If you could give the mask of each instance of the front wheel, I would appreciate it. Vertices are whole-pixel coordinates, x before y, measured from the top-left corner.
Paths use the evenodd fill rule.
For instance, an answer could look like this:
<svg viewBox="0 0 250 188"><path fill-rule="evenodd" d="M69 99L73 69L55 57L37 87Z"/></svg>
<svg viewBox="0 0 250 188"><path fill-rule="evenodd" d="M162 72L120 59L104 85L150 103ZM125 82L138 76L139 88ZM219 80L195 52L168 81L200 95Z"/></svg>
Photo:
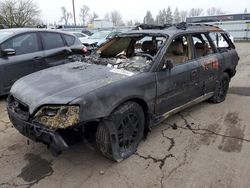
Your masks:
<svg viewBox="0 0 250 188"><path fill-rule="evenodd" d="M111 123L105 122L107 123L99 123L96 134L96 139L97 147L101 153L107 157L117 161L117 156L114 156L114 153L122 160L132 155L137 149L138 145L143 138L145 119L144 112L140 105L134 102L127 102L115 110L111 115L110 120L111 118ZM109 126L113 126L116 134L116 144L112 140L112 144L115 144L116 146L111 145L111 134ZM117 151L113 151L115 147Z"/></svg>
<svg viewBox="0 0 250 188"><path fill-rule="evenodd" d="M215 90L214 95L211 99L212 102L215 103L219 103L224 101L226 97L229 86L230 79L228 74L224 72L220 78L218 84L216 86Z"/></svg>

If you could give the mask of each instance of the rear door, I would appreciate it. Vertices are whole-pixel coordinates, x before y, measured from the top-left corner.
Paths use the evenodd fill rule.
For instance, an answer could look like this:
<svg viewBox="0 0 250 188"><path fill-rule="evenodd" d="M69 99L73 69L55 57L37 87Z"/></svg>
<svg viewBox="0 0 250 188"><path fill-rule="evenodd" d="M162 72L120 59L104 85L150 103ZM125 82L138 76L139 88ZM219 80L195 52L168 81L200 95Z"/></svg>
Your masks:
<svg viewBox="0 0 250 188"><path fill-rule="evenodd" d="M208 93L213 92L215 88L216 80L218 77L220 64L223 64L223 59L224 59L221 54L217 52L214 46L207 33L198 33L192 35L192 43L194 50L195 59L198 63L199 61L200 83L200 88L202 89L202 93L204 94Z"/></svg>
<svg viewBox="0 0 250 188"><path fill-rule="evenodd" d="M14 49L16 54L15 55L7 56L1 56L0 59L0 68L2 72L0 76L0 79L3 86L2 85L3 93L7 93L8 92L10 88L16 80L24 76L39 70L42 68L40 66L43 62L43 53L41 50L41 46L38 38L37 33L32 32L30 33L22 34L9 39L1 44L1 50L8 49Z"/></svg>
<svg viewBox="0 0 250 188"><path fill-rule="evenodd" d="M72 52L72 56L78 56L82 58L84 53L87 53L83 51L85 49L83 49L84 47L80 40L77 38L73 36L66 34L62 34L63 37L67 45L71 50Z"/></svg>
<svg viewBox="0 0 250 188"><path fill-rule="evenodd" d="M217 54L221 54L223 57L223 63L220 65L225 66L221 69L223 70L235 68L238 63L239 58L235 49L235 47L226 33L214 32L210 32L209 35L217 49Z"/></svg>
<svg viewBox="0 0 250 188"><path fill-rule="evenodd" d="M67 63L71 60L68 57L72 55L72 51L66 44L60 33L52 32L40 32L40 34L44 51L44 58L47 67L50 67L66 63Z"/></svg>
<svg viewBox="0 0 250 188"><path fill-rule="evenodd" d="M161 115L190 101L202 95L201 89L199 87L199 63L193 59L193 55L191 46L190 37L187 35L182 35L174 39L169 46L163 58L160 70L156 73L157 85L157 96L155 108L156 114ZM167 61L172 62L173 68L171 69L164 67Z"/></svg>

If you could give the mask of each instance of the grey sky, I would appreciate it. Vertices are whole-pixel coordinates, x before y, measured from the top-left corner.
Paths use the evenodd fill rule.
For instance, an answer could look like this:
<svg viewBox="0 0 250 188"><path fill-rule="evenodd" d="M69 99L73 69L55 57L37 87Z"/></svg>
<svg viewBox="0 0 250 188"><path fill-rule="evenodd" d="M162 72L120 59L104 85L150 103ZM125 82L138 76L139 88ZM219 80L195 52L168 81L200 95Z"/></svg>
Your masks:
<svg viewBox="0 0 250 188"><path fill-rule="evenodd" d="M89 6L92 12L94 11L102 18L106 12L109 12L113 10L118 10L122 14L123 20L135 20L141 21L145 15L147 10L150 10L154 17L158 13L160 9L166 8L170 5L173 8L177 7L181 10L188 10L192 8L201 8L206 9L213 6L220 8L228 13L242 13L246 7L250 12L250 4L249 0L202 0L177 0L173 1L167 0L163 1L159 0L127 0L123 1L119 0L107 0L103 1L99 0L75 0L76 14L76 19L79 24L79 10L81 6L85 4ZM61 15L61 11L60 7L65 6L68 11L72 12L72 0L35 0L37 1L42 12L42 19L46 24L46 22L50 23L59 22Z"/></svg>

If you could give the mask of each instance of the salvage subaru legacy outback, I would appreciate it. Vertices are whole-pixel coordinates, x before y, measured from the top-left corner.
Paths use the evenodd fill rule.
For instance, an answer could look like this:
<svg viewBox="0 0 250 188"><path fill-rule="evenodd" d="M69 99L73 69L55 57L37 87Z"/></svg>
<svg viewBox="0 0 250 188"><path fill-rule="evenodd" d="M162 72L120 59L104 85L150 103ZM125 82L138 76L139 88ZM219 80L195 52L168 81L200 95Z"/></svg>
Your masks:
<svg viewBox="0 0 250 188"><path fill-rule="evenodd" d="M120 34L111 39L98 48L93 54L85 58L84 62L75 62L47 69L27 76L17 81L11 89L7 106L10 120L19 132L32 140L45 143L53 151L60 152L66 149L72 144L78 141L91 141L95 143L98 150L108 158L118 161L125 159L134 153L143 137L146 136L151 127L157 124L170 115L190 106L205 100L209 100L216 104L225 100L230 80L235 74L239 58L234 46L225 32L218 27L207 25L194 25L182 23L177 25L154 26L142 25L135 30ZM218 46L220 36L224 38L227 43L223 48Z"/></svg>

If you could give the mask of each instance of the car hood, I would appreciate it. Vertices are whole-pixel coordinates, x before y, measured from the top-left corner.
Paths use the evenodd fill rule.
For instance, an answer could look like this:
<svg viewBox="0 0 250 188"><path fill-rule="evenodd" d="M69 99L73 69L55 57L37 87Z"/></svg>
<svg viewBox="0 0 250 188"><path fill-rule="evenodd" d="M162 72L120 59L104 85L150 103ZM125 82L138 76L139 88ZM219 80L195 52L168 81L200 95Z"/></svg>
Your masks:
<svg viewBox="0 0 250 188"><path fill-rule="evenodd" d="M90 64L85 63L81 62L74 62L43 70L29 75L20 79L13 85L11 89L10 94L25 104L29 106L29 111L31 115L38 107L39 107L45 104L67 104L78 97L88 93L96 89L103 87L120 80L131 76L135 74L131 72L119 69L110 68L102 65Z"/></svg>
<svg viewBox="0 0 250 188"><path fill-rule="evenodd" d="M95 44L99 45L104 42L105 42L106 39L94 39L86 38L82 40L82 43L85 44L89 44L90 45Z"/></svg>

